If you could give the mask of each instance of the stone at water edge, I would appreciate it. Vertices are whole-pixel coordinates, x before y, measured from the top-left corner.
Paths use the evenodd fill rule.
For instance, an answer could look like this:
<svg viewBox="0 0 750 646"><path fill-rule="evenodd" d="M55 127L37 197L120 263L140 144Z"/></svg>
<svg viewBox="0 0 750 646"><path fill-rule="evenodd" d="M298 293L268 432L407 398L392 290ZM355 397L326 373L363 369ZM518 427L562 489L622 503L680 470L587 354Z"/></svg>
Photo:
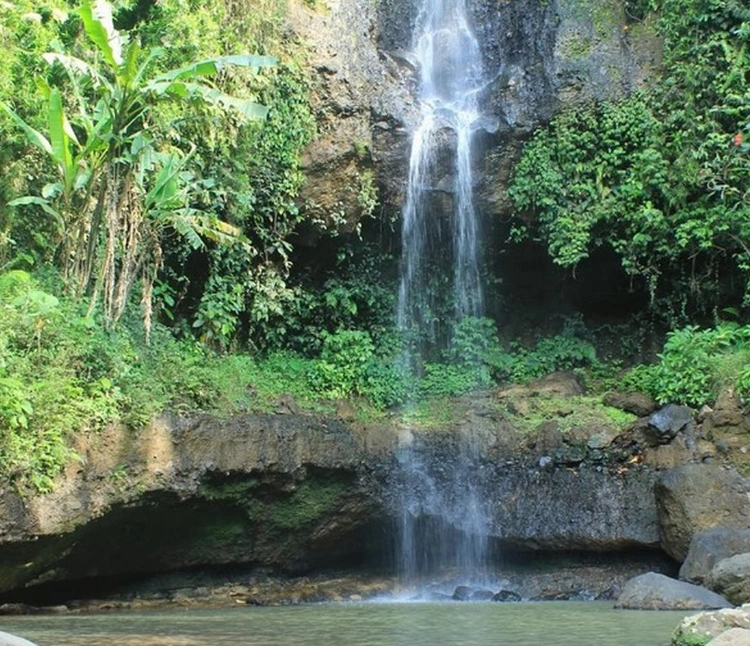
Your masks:
<svg viewBox="0 0 750 646"><path fill-rule="evenodd" d="M485 589L480 588L473 591L471 595L471 601L492 601L495 595L491 590Z"/></svg>
<svg viewBox="0 0 750 646"><path fill-rule="evenodd" d="M700 531L717 528L750 528L750 499L748 495L749 483L735 471L715 464L688 464L665 472L656 482L654 490L659 519L662 548L677 561L684 561L688 553L691 540Z"/></svg>
<svg viewBox="0 0 750 646"><path fill-rule="evenodd" d="M37 645L25 639L4 632L0 632L0 646L37 646Z"/></svg>
<svg viewBox="0 0 750 646"><path fill-rule="evenodd" d="M709 574L705 584L714 591L723 595L733 603L739 604L750 602L750 553L742 553L719 561Z"/></svg>
<svg viewBox="0 0 750 646"><path fill-rule="evenodd" d="M456 587L452 596L452 599L456 601L467 601L471 598L472 590L469 586L459 586Z"/></svg>
<svg viewBox="0 0 750 646"><path fill-rule="evenodd" d="M724 608L732 606L727 600L719 595L706 589L659 574L650 572L629 580L625 585L615 605L615 608L657 610L698 610Z"/></svg>
<svg viewBox="0 0 750 646"><path fill-rule="evenodd" d="M727 529L722 528L698 532L691 541L688 553L679 571L679 578L697 584L703 584L714 567L721 561L739 554L750 552L750 529Z"/></svg>
<svg viewBox="0 0 750 646"><path fill-rule="evenodd" d="M697 643L706 643L711 639L733 628L741 628L750 630L750 604L737 608L731 608L699 613L685 617L676 630L672 638L672 646L693 646Z"/></svg>
<svg viewBox="0 0 750 646"><path fill-rule="evenodd" d="M733 628L710 641L706 646L750 646L750 630L739 628Z"/></svg>
<svg viewBox="0 0 750 646"><path fill-rule="evenodd" d="M492 600L495 602L518 602L522 601L522 597L517 593L513 591L509 590L502 590L493 596Z"/></svg>

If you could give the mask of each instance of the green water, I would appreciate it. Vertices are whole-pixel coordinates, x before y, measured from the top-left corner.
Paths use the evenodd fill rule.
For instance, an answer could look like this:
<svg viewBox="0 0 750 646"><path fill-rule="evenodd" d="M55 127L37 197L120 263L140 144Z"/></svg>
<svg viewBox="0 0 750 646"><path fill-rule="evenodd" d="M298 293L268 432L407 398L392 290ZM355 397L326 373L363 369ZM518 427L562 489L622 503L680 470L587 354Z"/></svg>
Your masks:
<svg viewBox="0 0 750 646"><path fill-rule="evenodd" d="M267 608L244 607L235 609L6 618L0 619L0 629L25 637L42 646L421 646L431 645L485 646L667 646L672 631L686 613L662 612L615 611L606 603L549 602L516 604L403 603L347 605L319 605Z"/></svg>

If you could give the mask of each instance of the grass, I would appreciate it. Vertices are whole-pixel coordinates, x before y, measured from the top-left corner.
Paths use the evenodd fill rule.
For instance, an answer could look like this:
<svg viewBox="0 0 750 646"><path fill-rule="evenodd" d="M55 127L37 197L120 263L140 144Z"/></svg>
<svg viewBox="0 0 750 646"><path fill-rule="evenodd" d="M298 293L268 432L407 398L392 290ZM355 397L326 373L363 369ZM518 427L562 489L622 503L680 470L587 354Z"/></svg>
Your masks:
<svg viewBox="0 0 750 646"><path fill-rule="evenodd" d="M577 428L586 427L599 427L603 429L623 430L638 419L635 415L604 405L599 396L587 396L565 397L540 395L535 397L523 398L523 405L514 404L506 400L501 400L496 404L498 411L506 417L522 435L532 434L544 421L556 421L563 433L568 433Z"/></svg>

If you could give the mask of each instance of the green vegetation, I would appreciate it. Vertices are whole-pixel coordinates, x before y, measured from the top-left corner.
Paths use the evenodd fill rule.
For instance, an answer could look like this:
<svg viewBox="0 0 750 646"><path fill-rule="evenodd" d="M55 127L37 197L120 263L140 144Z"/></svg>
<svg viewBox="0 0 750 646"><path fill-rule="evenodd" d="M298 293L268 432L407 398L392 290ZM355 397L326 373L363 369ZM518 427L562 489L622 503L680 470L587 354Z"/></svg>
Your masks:
<svg viewBox="0 0 750 646"><path fill-rule="evenodd" d="M514 428L524 434L530 434L537 430L543 422L552 421L556 422L562 433L570 433L581 428L596 428L598 432L609 430L619 433L637 420L635 416L603 404L600 396L586 396L564 397L552 395L540 395L512 403L501 401L499 405L501 411L512 421Z"/></svg>
<svg viewBox="0 0 750 646"><path fill-rule="evenodd" d="M724 324L712 329L702 329L692 326L669 333L662 353L657 364L648 366L638 366L624 378L623 384L628 388L649 393L660 403L679 402L698 408L715 400L721 390L727 387L733 387L743 399L750 397L750 326L739 326L735 324Z"/></svg>
<svg viewBox="0 0 750 646"><path fill-rule="evenodd" d="M328 513L338 505L346 494L349 487L347 483L334 480L321 482L306 480L300 484L289 498L277 501L269 507L269 518L272 523L283 529L297 530L313 522Z"/></svg>
<svg viewBox="0 0 750 646"><path fill-rule="evenodd" d="M330 415L347 399L360 420L400 419L415 427L455 425L468 409L465 396L509 383L528 383L556 370L573 370L585 377L593 396L573 401L574 415L561 412L559 400L540 398L522 412L505 410L523 430L558 417L564 432L585 424L621 428L632 419L597 403L598 387L641 389L661 402L710 403L728 385L750 400L750 326L721 323L721 315L741 320L750 304L750 89L750 10L737 0L629 0L624 8L629 19L653 22L665 40L664 74L650 87L617 102L604 102L560 114L532 136L514 173L510 194L516 211L510 242L541 240L557 265L574 270L598 249L610 248L635 284L650 292L651 322L672 330L657 363L619 375L620 361L642 354L650 333L629 336L614 327L590 330L574 322L523 342L502 339L494 320L472 317L455 324L445 271L432 271L418 310L428 323L417 338L399 338L394 328L397 262L390 233L369 234L359 224L352 235L339 234L340 204L311 221L301 201L303 151L317 133L311 94L313 79L303 46L284 30L285 0L117 0L18 0L11 4L0 1L0 43L7 58L0 79L0 461L0 474L21 490L49 491L71 454L69 436L118 423L141 428L162 412L271 412L285 405ZM368 219L378 212L379 188L367 142L352 141L350 155L358 165L351 186L340 187ZM299 490L280 506L274 522L290 529L310 521L341 494L336 484L318 491ZM594 39L620 24L619 3L605 2L589 11ZM592 39L584 33L567 43L570 56L585 55ZM410 364L408 347L422 347L424 361ZM124 487L129 474L116 470L111 483ZM619 352L603 352L606 337L615 339ZM249 493L242 490L206 494L227 497Z"/></svg>
<svg viewBox="0 0 750 646"><path fill-rule="evenodd" d="M627 274L647 281L654 310L671 325L685 324L693 316L710 314L729 303L748 305L750 256L746 242L750 228L750 202L747 185L750 168L750 148L742 136L750 130L750 93L746 78L750 60L750 9L735 0L719 3L696 0L659 0L627 7L629 15L642 18L649 8L657 11L657 28L665 40L664 76L645 92L617 102L606 102L558 115L546 129L539 130L531 139L514 174L510 194L520 215L535 217L532 226L520 223L513 234L544 240L555 263L573 268L595 249L606 245L617 253ZM733 284L744 285L739 294Z"/></svg>

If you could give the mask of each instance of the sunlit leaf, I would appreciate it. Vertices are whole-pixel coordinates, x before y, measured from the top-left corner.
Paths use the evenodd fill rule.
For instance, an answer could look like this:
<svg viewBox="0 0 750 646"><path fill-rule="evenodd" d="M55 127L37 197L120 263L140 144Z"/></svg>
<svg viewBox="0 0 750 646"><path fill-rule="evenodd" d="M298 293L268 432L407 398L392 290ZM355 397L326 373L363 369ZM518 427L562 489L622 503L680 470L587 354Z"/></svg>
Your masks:
<svg viewBox="0 0 750 646"><path fill-rule="evenodd" d="M89 1L84 1L79 10L87 35L100 51L112 69L118 68L123 63L122 52L122 38L119 32L114 28L111 7L105 0L97 0L93 5Z"/></svg>

